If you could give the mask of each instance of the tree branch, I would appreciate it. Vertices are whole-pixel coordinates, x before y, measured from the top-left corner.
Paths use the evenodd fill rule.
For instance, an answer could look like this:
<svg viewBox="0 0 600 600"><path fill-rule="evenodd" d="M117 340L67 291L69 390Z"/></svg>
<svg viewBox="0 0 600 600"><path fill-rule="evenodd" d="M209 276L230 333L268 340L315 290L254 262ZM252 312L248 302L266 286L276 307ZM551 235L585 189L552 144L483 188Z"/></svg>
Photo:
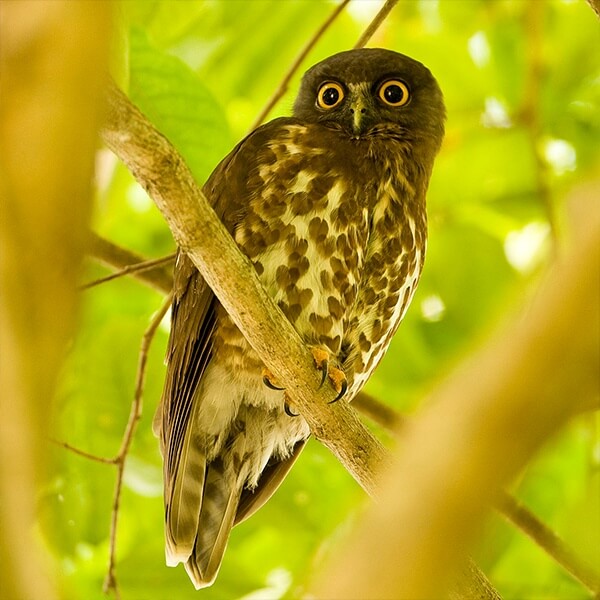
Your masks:
<svg viewBox="0 0 600 600"><path fill-rule="evenodd" d="M600 0L587 0L588 3L593 10L600 19Z"/></svg>
<svg viewBox="0 0 600 600"><path fill-rule="evenodd" d="M563 568L597 597L600 596L600 575L597 570L588 564L553 531L525 506L512 496L505 492L501 492L495 506L505 517L508 521L515 525L530 538Z"/></svg>
<svg viewBox="0 0 600 600"><path fill-rule="evenodd" d="M136 262L126 266L119 270L111 274L89 282L80 286L79 290L86 290L99 285L127 275L141 274L142 275L148 271L155 271L157 267L174 262L176 255L175 253L163 257ZM144 278L140 277L141 280L149 281L148 278Z"/></svg>
<svg viewBox="0 0 600 600"><path fill-rule="evenodd" d="M114 85L107 89L108 117L102 133L106 143L128 167L134 176L155 202L168 223L177 243L190 257L244 336L278 380L286 382L286 391L309 424L312 434L334 454L362 487L372 496L378 496L378 483L390 460L390 456L378 440L372 436L346 402L329 403L336 395L335 390L320 386L320 378L315 368L312 356L293 327L263 288L249 260L243 255L210 206L181 157L174 148ZM473 566L479 577L464 584L469 590L486 577ZM476 587L483 598L498 598L485 590Z"/></svg>
<svg viewBox="0 0 600 600"><path fill-rule="evenodd" d="M397 411L391 408L366 392L362 391L352 400L353 407L376 423L386 429L393 434L397 434L401 427L406 421L404 417Z"/></svg>
<svg viewBox="0 0 600 600"><path fill-rule="evenodd" d="M135 391L129 418L122 439L121 446L113 462L117 468L117 472L111 516L109 559L108 569L103 588L104 593L113 591L117 600L120 596L115 572L117 532L124 471L127 458L136 429L142 413L142 403L148 353L156 332L161 321L171 305L172 295L168 294L159 310L155 314L143 336L139 354Z"/></svg>
<svg viewBox="0 0 600 600"><path fill-rule="evenodd" d="M287 392L308 422L312 433L333 452L366 491L372 495L377 491L376 476L388 462L388 457L383 447L362 424L353 409L346 402L329 403L335 396L334 390L327 387L319 388L320 381L310 353L293 327L263 288L250 262L240 251L208 203L183 160L173 147L115 86L108 88L109 111L103 134L105 142L123 161L154 200L166 219L179 246L186 251L244 335L279 381L285 381Z"/></svg>
<svg viewBox="0 0 600 600"><path fill-rule="evenodd" d="M158 311L154 314L148 327L144 333L139 353L135 391L128 421L123 434L120 449L114 458L101 457L82 450L64 442L52 440L52 442L81 457L98 463L116 466L117 472L111 514L111 521L109 539L109 557L107 574L102 588L105 593L113 592L117 600L121 597L115 573L116 563L116 548L118 521L125 465L138 423L142 413L142 403L148 353L156 332L161 321L167 312L172 302L172 294L169 292Z"/></svg>
<svg viewBox="0 0 600 600"><path fill-rule="evenodd" d="M81 457L91 461L96 462L103 464L112 465L116 464L118 458L108 458L96 455L80 449L66 442L53 439L49 440L55 444Z"/></svg>

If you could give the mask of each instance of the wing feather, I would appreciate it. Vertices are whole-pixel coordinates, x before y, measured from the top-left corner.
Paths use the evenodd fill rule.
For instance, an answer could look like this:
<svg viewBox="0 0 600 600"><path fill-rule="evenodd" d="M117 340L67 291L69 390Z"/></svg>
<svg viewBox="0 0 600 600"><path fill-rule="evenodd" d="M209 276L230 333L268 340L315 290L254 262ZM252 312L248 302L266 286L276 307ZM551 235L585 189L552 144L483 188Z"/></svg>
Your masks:
<svg viewBox="0 0 600 600"><path fill-rule="evenodd" d="M305 446L307 440L297 442L290 456L282 460L277 460L267 466L261 475L256 488L252 490L246 488L242 492L235 517L234 525L239 524L251 516L256 512L266 503L279 487Z"/></svg>
<svg viewBox="0 0 600 600"><path fill-rule="evenodd" d="M209 517L210 508L205 500L210 496L207 490L210 483L214 492L217 467L214 461L207 465L208 450L193 427L193 415L203 400L198 390L213 354L212 339L216 324L217 299L187 255L180 251L175 265L171 331L166 357L167 371L162 398L156 414L153 428L160 441L164 465L165 528L167 561L170 565L185 562L192 578L199 585L215 576L232 526L239 519L238 504L244 483L239 479L222 485L218 494L222 501ZM279 128L286 125L291 119L277 119L256 130L236 146L232 152L219 164L203 188L216 213L231 233L246 213L249 197L248 180L258 167L259 150L266 148L267 141L276 138ZM271 495L291 465L292 460L265 478L264 493L257 494L246 510L246 514L253 512ZM200 521L203 527L211 520L218 525L213 536L199 532ZM194 560L202 571L192 576Z"/></svg>

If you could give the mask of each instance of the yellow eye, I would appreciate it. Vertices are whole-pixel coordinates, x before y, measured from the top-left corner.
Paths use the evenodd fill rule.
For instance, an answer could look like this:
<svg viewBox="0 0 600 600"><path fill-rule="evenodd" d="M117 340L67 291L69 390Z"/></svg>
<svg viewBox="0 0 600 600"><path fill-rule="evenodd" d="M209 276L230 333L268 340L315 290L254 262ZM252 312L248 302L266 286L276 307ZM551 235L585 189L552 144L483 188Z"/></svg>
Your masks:
<svg viewBox="0 0 600 600"><path fill-rule="evenodd" d="M405 105L409 101L410 95L409 89L405 83L399 80L387 80L380 86L378 94L380 99L386 104L393 107L400 107Z"/></svg>
<svg viewBox="0 0 600 600"><path fill-rule="evenodd" d="M328 82L321 85L318 92L317 99L317 104L319 108L327 110L338 106L342 101L344 97L344 90L340 84L333 82Z"/></svg>

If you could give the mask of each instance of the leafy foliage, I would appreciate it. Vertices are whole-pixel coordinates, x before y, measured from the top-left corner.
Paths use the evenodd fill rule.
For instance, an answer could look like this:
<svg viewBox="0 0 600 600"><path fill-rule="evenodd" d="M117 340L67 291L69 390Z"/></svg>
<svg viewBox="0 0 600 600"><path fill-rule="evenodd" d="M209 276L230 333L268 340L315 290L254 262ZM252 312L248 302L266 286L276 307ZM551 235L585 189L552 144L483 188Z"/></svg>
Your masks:
<svg viewBox="0 0 600 600"><path fill-rule="evenodd" d="M440 1L403 1L393 11L370 44L391 48L419 59L431 68L445 93L449 112L446 143L437 163L429 195L430 239L426 268L412 307L383 363L366 389L401 412L417 409L429 389L511 309L531 293L553 251L559 250L568 234L566 195L575 184L599 176L600 55L590 50L598 45L598 22L585 2ZM332 9L332 3L302 0L198 1L136 0L120 5L117 49L128 48L114 58L128 74L130 97L184 155L199 183L245 133L303 45ZM253 518L234 530L218 582L202 594L206 599L299 597L317 568L359 516L366 498L326 450L313 441L276 496ZM140 337L162 298L132 280L118 280L85 292L81 328L64 371L51 435L102 457L116 454L131 405ZM152 414L160 397L167 326L156 337L149 359L143 415L126 468L118 538L118 575L123 598L192 598L196 595L182 569L166 569L163 561L161 459L151 429ZM54 471L39 499L39 527L56 558L69 598L99 598L106 567L114 470L56 447ZM518 493L524 501L588 560L599 564L598 486L597 423L585 415L555 440L521 477ZM486 571L505 598L587 598L588 594L521 533L494 517L480 553ZM159 214L123 166L102 153L95 229L109 239L151 257L173 251L173 240ZM351 47L380 4L354 0L311 52L304 68L328 55ZM289 113L300 73L271 116ZM91 261L86 274L91 279L105 272Z"/></svg>

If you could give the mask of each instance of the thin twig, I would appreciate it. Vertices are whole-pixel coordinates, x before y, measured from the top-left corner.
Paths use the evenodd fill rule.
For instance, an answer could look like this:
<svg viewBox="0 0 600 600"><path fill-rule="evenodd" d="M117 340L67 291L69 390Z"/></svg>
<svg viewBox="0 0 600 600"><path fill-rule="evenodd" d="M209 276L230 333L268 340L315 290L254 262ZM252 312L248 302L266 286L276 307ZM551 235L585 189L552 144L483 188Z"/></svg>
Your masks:
<svg viewBox="0 0 600 600"><path fill-rule="evenodd" d="M106 282L128 275L136 273L141 273L153 269L158 266L174 261L177 253L174 253L163 257L135 263L127 266L107 276L89 282L79 287L80 290L86 290Z"/></svg>
<svg viewBox="0 0 600 600"><path fill-rule="evenodd" d="M600 594L600 574L579 556L553 531L517 499L503 490L496 501L495 508L510 522L536 543L542 550L586 588L596 595ZM406 418L374 397L362 392L354 399L353 404L359 411L393 434L399 434L399 426L406 423Z"/></svg>
<svg viewBox="0 0 600 600"><path fill-rule="evenodd" d="M115 461L117 468L117 474L112 507L110 533L109 564L103 587L103 592L107 593L112 590L116 598L120 597L115 571L116 555L117 528L125 464L137 425L142 413L142 402L148 352L157 330L172 301L172 294L169 294L165 299L160 309L156 312L143 336L139 354L135 391L128 422L122 438L121 446Z"/></svg>
<svg viewBox="0 0 600 600"><path fill-rule="evenodd" d="M120 269L135 264L146 261L147 258L120 246L94 233L90 233L88 237L88 254L102 263L108 266ZM154 289L161 292L168 293L172 288L173 282L172 269L164 266L158 266L151 270L131 273L135 278L148 285Z"/></svg>
<svg viewBox="0 0 600 600"><path fill-rule="evenodd" d="M505 517L509 521L515 525L539 546L562 567L597 597L600 593L600 573L578 556L564 541L525 506L506 492L502 492L496 503L496 507Z"/></svg>
<svg viewBox="0 0 600 600"><path fill-rule="evenodd" d="M55 444L71 452L89 460L94 461L99 463L112 465L116 464L117 460L116 458L108 458L95 455L87 452L62 441L51 439L50 441Z"/></svg>
<svg viewBox="0 0 600 600"><path fill-rule="evenodd" d="M249 130L252 131L261 124L262 124L274 106L287 90L291 79L298 69L308 54L341 12L350 0L342 0L336 7L310 39L297 56L272 95L255 120Z"/></svg>
<svg viewBox="0 0 600 600"><path fill-rule="evenodd" d="M391 432L397 434L400 427L404 424L406 420L400 413L364 391L360 391L352 402L353 407L366 416L374 422Z"/></svg>
<svg viewBox="0 0 600 600"><path fill-rule="evenodd" d="M386 0L386 2L362 34L354 47L356 49L364 47L372 37L391 11L398 2L398 0Z"/></svg>

